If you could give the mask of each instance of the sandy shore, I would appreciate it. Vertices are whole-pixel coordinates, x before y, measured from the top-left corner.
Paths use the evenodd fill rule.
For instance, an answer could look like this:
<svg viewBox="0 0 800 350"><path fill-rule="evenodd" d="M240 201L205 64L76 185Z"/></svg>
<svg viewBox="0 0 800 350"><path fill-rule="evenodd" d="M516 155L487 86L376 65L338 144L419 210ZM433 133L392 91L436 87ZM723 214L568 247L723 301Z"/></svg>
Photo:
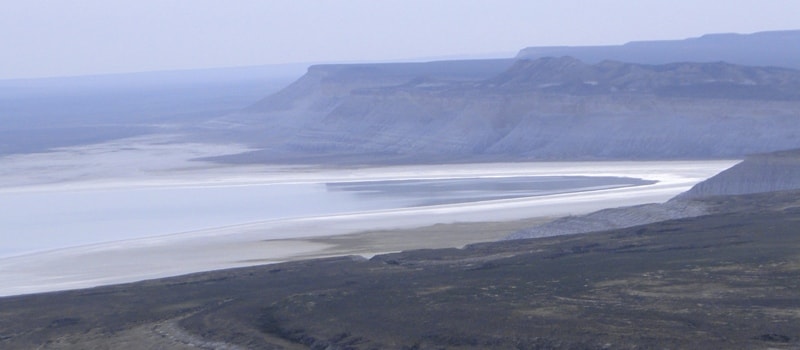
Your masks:
<svg viewBox="0 0 800 350"><path fill-rule="evenodd" d="M412 249L429 248L461 247L468 244L500 239L517 230L549 221L548 217L512 221L439 224L407 229L372 230L348 234L285 239L243 240L232 237L207 237L203 239L174 241L169 244L159 243L154 239L100 244L0 259L0 275L4 280L4 284L0 289L0 296L24 294L81 288L171 276L188 273L297 260L346 255L357 255L368 257L378 254Z"/></svg>
<svg viewBox="0 0 800 350"><path fill-rule="evenodd" d="M297 239L285 239L264 241L268 244L322 244L325 248L308 253L300 253L293 256L289 260L295 260L333 256L354 255L369 257L378 253L382 253L424 248L429 249L454 247L458 248L474 243L499 240L518 230L547 222L553 219L544 217L509 221L438 224L411 229L379 230L361 232L349 234ZM262 259L253 261L242 261L246 263L271 263L276 261L268 259Z"/></svg>

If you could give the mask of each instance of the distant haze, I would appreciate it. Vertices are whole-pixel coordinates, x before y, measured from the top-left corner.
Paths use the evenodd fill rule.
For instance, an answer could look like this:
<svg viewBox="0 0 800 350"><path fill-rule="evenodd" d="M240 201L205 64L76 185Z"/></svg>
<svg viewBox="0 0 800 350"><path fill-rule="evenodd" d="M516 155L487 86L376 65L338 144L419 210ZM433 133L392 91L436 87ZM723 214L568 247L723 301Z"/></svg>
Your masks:
<svg viewBox="0 0 800 350"><path fill-rule="evenodd" d="M797 28L800 2L792 0L729 0L724 2L707 0L639 1L617 0L596 1L580 0L380 0L303 0L281 1L242 0L231 2L207 0L7 0L0 11L0 48L0 79L57 76L271 64L298 62L369 61L481 55L512 57L519 49L530 46L620 44L634 40L678 39L722 32L746 33Z"/></svg>

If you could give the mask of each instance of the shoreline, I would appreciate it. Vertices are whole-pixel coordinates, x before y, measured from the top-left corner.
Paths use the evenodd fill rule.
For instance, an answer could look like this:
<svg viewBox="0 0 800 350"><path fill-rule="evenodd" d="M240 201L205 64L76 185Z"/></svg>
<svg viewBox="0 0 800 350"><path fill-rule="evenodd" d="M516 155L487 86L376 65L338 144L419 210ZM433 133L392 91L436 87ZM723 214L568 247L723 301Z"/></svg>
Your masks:
<svg viewBox="0 0 800 350"><path fill-rule="evenodd" d="M542 217L507 221L469 222L443 223L410 228L363 230L351 233L320 236L242 241L220 239L216 237L200 242L185 241L181 244L149 245L139 242L139 247L132 247L121 242L114 242L63 249L56 251L0 259L0 274L6 283L0 289L0 297L12 296L69 290L140 281L225 269L340 256L359 256L367 258L377 255L406 250L429 248L461 248L469 244L498 240L517 230L554 219ZM183 262L168 267L169 262Z"/></svg>
<svg viewBox="0 0 800 350"><path fill-rule="evenodd" d="M471 244L499 240L520 229L549 222L557 218L545 217L507 221L477 222L461 222L430 225L416 228L400 229L369 230L347 234L301 238L269 240L265 243L283 243L298 242L327 245L322 249L312 253L295 255L291 259L283 261L294 261L339 256L357 255L367 258L377 255L415 249L462 248ZM274 263L283 262L265 259L245 262L249 263L254 262Z"/></svg>
<svg viewBox="0 0 800 350"><path fill-rule="evenodd" d="M117 186L243 186L254 184L300 182L313 183L407 179L437 179L527 176L620 176L659 181L648 185L480 202L355 212L334 215L261 221L164 235L85 245L0 258L0 277L6 282L0 289L0 296L5 296L84 288L159 278L213 270L340 255L371 255L410 249L458 247L473 243L497 240L516 230L568 215L578 215L607 208L665 201L703 180L733 165L739 161L569 162L421 165L336 169L321 167L286 168L272 167L225 167L217 165L192 163L192 168L186 169L187 160L127 176L88 175L78 178L63 174L54 176L55 183L23 184L7 181L0 173L0 191L64 189L71 186L105 188L110 184Z"/></svg>

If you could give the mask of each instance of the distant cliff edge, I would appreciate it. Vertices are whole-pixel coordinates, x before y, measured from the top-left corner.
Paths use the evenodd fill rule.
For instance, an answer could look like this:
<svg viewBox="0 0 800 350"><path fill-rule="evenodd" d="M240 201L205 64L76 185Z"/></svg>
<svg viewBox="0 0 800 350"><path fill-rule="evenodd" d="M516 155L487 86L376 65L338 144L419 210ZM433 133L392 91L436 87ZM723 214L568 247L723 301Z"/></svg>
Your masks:
<svg viewBox="0 0 800 350"><path fill-rule="evenodd" d="M299 81L243 111L215 121L224 126L236 137L262 150L222 160L246 162L338 162L345 158L364 163L546 160L649 159L690 159L731 158L783 149L800 148L800 71L786 68L740 66L724 62L648 65L609 61L591 64L569 57L517 61L497 60L469 62L374 65L346 65L314 66Z"/></svg>
<svg viewBox="0 0 800 350"><path fill-rule="evenodd" d="M642 41L632 42L622 45L596 46L581 46L573 47L567 46L533 47L525 48L519 52L517 58L535 59L545 57L572 56L587 62L596 63L606 60L615 60L645 64L664 64L674 62L712 62L723 61L735 64L755 66L773 66L800 69L800 30L759 32L751 34L710 34L695 38L680 40Z"/></svg>

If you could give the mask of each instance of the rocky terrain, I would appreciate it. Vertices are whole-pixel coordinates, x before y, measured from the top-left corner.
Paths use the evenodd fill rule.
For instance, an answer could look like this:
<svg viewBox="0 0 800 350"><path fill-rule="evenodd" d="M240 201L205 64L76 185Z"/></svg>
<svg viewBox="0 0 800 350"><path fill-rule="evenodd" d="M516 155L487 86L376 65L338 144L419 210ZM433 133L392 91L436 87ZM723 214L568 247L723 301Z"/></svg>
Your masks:
<svg viewBox="0 0 800 350"><path fill-rule="evenodd" d="M220 159L233 162L314 162L324 158L336 162L445 162L499 160L671 159L741 157L748 154L800 147L797 131L800 119L800 71L785 68L749 67L719 62L648 65L606 61L592 65L569 57L517 61L503 72L482 80L475 76L457 80L446 75L374 73L383 69L379 66L315 66L295 84L240 113L217 120L215 125L227 125L227 132L243 135L262 150Z"/></svg>

